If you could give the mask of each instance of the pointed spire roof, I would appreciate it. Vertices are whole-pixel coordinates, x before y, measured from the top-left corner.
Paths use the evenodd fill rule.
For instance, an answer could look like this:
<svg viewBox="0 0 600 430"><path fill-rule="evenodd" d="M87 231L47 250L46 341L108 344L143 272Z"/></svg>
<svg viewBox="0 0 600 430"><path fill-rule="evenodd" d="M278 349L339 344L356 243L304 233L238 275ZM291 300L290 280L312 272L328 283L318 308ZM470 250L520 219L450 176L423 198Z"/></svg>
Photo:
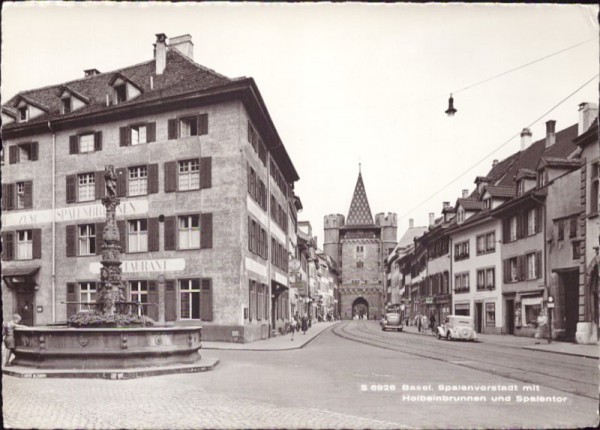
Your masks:
<svg viewBox="0 0 600 430"><path fill-rule="evenodd" d="M374 224L372 215L368 201L361 173L359 168L359 173L352 200L346 221L346 225L372 225Z"/></svg>

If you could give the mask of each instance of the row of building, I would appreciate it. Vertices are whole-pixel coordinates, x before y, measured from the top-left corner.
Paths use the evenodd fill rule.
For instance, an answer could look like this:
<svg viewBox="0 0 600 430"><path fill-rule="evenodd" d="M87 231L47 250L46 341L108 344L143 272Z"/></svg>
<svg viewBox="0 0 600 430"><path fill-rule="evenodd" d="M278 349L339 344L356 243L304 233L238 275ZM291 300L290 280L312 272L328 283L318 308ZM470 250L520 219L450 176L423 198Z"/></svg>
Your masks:
<svg viewBox="0 0 600 430"><path fill-rule="evenodd" d="M158 33L152 60L106 73L89 68L82 79L21 92L2 105L2 292L4 316L18 311L27 325L64 324L70 315L86 308L96 299L105 211L100 201L105 192L104 167L113 164L117 173L117 194L120 199L117 216L122 252L122 270L128 300L145 303L145 312L160 324L203 325L203 339L242 342L269 337L283 328L293 314L309 314L313 319L336 311L337 271L334 262L318 249L309 224L297 221L302 204L293 187L299 178L253 78L228 78L193 61L193 43L189 35L170 38Z"/></svg>
<svg viewBox="0 0 600 430"><path fill-rule="evenodd" d="M475 188L471 191L466 189L454 203L444 202L439 218L431 213L428 227L415 227L410 223L409 228L396 247L386 258L386 305L399 311L412 320L418 315L435 316L438 322L450 314L473 316L477 332L529 336L534 334L536 320L539 312L552 312L554 338L593 344L598 338L598 277L600 148L598 138L598 108L595 104L583 103L579 106L579 123L556 132L554 120L546 122L546 137L531 143L531 131L525 128L521 134L521 150L501 161L495 160L487 175L475 177Z"/></svg>

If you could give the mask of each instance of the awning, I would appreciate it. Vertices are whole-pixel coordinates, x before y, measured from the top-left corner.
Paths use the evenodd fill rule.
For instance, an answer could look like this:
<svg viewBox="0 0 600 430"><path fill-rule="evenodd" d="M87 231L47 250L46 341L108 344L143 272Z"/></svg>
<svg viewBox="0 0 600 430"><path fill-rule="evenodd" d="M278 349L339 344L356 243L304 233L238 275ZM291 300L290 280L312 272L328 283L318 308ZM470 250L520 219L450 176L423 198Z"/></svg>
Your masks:
<svg viewBox="0 0 600 430"><path fill-rule="evenodd" d="M34 275L40 268L40 266L35 266L31 267L15 267L3 268L1 274L3 278L7 277L30 276Z"/></svg>

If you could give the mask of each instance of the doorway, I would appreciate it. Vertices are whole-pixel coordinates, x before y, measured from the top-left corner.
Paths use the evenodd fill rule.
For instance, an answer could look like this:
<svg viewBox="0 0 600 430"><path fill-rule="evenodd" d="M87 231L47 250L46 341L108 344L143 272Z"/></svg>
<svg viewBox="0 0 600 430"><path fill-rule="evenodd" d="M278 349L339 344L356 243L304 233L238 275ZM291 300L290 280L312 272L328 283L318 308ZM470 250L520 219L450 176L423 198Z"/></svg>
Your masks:
<svg viewBox="0 0 600 430"><path fill-rule="evenodd" d="M481 302L475 302L475 320L476 332L478 333L482 333L482 329L483 323L482 325L483 313L483 303Z"/></svg>
<svg viewBox="0 0 600 430"><path fill-rule="evenodd" d="M360 297L353 302L352 309L352 317L358 316L359 320L364 318L369 319L369 306L367 301L364 298Z"/></svg>
<svg viewBox="0 0 600 430"><path fill-rule="evenodd" d="M34 295L33 291L17 291L17 312L22 318L21 324L29 326L34 326Z"/></svg>
<svg viewBox="0 0 600 430"><path fill-rule="evenodd" d="M514 301L515 300L511 299L510 300L506 300L506 321L507 333L511 335L514 335L515 320L515 314Z"/></svg>
<svg viewBox="0 0 600 430"><path fill-rule="evenodd" d="M579 296L578 271L576 270L559 274L559 285L562 285L565 295L565 340L574 341L577 326L579 309Z"/></svg>

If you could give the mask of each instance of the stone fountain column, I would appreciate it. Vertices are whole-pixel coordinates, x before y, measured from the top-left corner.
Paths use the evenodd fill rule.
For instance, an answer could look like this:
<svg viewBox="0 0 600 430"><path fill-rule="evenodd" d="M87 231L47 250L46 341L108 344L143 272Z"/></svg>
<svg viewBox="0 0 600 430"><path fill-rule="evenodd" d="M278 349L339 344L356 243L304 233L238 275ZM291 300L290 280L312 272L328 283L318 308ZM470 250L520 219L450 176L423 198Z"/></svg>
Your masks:
<svg viewBox="0 0 600 430"><path fill-rule="evenodd" d="M117 302L125 302L124 287L121 277L121 266L120 255L121 251L120 240L120 236L115 217L116 209L120 202L116 195L116 187L117 179L114 166L110 165L105 168L106 197L101 200L106 210L106 223L103 231L103 235L101 269L101 281L96 302L97 311L106 316L111 317L123 311L122 306L118 307Z"/></svg>

